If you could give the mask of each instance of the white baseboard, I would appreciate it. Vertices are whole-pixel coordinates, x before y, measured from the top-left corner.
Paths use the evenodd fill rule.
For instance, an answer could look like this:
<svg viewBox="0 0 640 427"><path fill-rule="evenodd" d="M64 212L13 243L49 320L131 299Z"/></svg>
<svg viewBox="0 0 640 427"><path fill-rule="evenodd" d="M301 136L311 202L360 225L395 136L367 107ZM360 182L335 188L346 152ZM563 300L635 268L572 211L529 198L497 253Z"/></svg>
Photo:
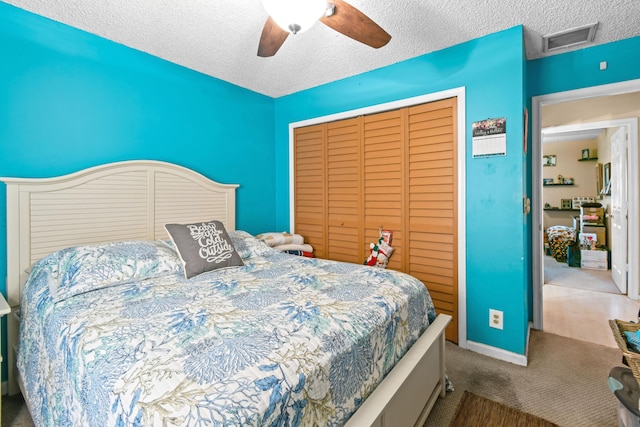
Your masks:
<svg viewBox="0 0 640 427"><path fill-rule="evenodd" d="M465 348L478 353L500 360L526 367L528 363L528 354L532 322L530 321L528 325L525 349L525 353L524 355L507 351L503 349L472 341L467 341Z"/></svg>
<svg viewBox="0 0 640 427"><path fill-rule="evenodd" d="M467 341L467 349L493 358L511 363L522 366L527 366L527 354L524 355L507 351L506 350L484 344L471 341ZM528 343L526 349L528 352Z"/></svg>
<svg viewBox="0 0 640 427"><path fill-rule="evenodd" d="M497 359L518 365L523 366L527 366L527 356L520 354L511 352L495 347L489 346L484 344L471 341L467 341L467 348L472 351Z"/></svg>

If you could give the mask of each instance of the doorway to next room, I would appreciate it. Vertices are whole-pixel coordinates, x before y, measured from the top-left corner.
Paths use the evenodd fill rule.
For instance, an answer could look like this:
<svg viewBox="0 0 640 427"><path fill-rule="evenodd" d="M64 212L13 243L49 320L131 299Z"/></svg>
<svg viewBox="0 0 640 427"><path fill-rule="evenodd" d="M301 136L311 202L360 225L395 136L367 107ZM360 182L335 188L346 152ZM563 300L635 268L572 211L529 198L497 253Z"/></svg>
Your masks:
<svg viewBox="0 0 640 427"><path fill-rule="evenodd" d="M629 207L637 203L637 177L628 175L626 166L637 163L637 159L627 160L629 153L637 157L637 148L629 149L624 145L629 139L637 142L637 120L640 115L640 93L636 90L624 94L585 98L540 105L540 155L541 169L539 187L540 228L542 236L539 255L542 274L540 278L541 297L537 312L534 297L534 313L540 314L546 332L612 347L617 346L608 325L608 319L635 320L640 306L631 287L631 295L627 295L629 247L627 221L623 220ZM630 129L636 132L631 138L627 135ZM534 256L534 270L537 268Z"/></svg>

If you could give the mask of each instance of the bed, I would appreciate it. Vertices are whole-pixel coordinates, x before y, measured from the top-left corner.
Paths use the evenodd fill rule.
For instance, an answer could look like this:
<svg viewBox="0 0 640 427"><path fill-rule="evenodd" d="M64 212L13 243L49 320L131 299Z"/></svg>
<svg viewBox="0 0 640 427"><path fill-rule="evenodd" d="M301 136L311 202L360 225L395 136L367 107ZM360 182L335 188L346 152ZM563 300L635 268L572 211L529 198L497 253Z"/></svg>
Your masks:
<svg viewBox="0 0 640 427"><path fill-rule="evenodd" d="M127 425L422 425L437 397L445 394L444 331L451 317L436 314L423 283L402 273L352 264L298 257L277 252L247 233L235 228L235 185L221 185L180 166L154 161L131 161L100 166L63 177L44 179L3 178L7 184L8 300L20 315L8 321L9 392L21 390L36 424ZM217 218L224 227L242 265L206 272L187 279L179 249L166 233L165 223L185 224Z"/></svg>

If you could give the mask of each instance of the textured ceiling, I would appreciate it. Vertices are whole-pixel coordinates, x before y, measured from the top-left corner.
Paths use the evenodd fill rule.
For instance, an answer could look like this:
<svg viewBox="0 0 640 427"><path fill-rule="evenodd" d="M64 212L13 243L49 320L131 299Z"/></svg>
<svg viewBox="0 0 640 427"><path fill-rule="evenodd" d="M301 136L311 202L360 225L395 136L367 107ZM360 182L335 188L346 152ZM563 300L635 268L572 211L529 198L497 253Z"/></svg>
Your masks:
<svg viewBox="0 0 640 427"><path fill-rule="evenodd" d="M531 59L543 56L541 36L594 22L599 22L594 44L600 44L640 35L640 0L481 0L471 1L449 0L346 0L382 26L393 37L387 46L376 50L352 40L319 23L304 33L289 37L276 55L270 58L261 58L256 55L259 38L267 15L259 0L2 0L16 6L136 49L266 95L277 97L378 68L521 24L524 26L527 57Z"/></svg>

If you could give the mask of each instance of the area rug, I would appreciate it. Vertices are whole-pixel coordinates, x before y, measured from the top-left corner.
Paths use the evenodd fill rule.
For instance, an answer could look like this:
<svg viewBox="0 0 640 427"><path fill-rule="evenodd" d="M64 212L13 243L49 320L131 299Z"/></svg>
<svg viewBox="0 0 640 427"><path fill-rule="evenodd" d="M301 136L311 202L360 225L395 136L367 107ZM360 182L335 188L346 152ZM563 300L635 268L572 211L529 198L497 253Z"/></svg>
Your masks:
<svg viewBox="0 0 640 427"><path fill-rule="evenodd" d="M452 427L524 427L558 427L557 425L543 419L480 396L474 394L465 390L456 410L455 414L449 426Z"/></svg>

